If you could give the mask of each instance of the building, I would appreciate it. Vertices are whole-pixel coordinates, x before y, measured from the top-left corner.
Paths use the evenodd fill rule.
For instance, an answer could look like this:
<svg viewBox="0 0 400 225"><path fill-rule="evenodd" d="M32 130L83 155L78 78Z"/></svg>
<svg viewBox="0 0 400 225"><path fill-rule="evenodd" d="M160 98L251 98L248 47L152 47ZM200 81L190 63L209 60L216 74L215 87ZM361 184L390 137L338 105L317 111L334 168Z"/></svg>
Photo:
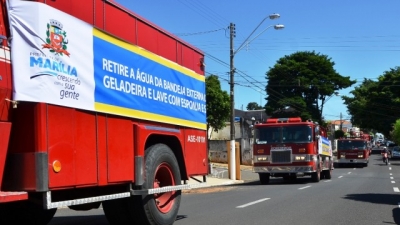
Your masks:
<svg viewBox="0 0 400 225"><path fill-rule="evenodd" d="M239 143L241 156L240 162L243 164L252 165L252 140L253 134L252 125L259 122L265 121L269 116L265 112L265 110L251 110L247 111L239 110L235 109L235 140ZM214 132L211 127L208 133L209 149L209 153L211 158L211 162L227 162L227 144L230 140L230 130L231 126L230 122L226 122L226 127L225 127L217 132Z"/></svg>

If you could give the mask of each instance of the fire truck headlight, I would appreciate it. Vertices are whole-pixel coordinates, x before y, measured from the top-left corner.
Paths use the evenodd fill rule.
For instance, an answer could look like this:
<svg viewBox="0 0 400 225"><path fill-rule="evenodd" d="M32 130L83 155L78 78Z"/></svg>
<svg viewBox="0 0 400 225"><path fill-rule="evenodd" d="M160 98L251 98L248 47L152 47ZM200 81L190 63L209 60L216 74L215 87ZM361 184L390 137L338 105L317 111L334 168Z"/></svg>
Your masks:
<svg viewBox="0 0 400 225"><path fill-rule="evenodd" d="M254 158L256 163L257 162L265 162L269 161L269 156L267 155L259 155L261 156L255 156Z"/></svg>
<svg viewBox="0 0 400 225"><path fill-rule="evenodd" d="M363 155L358 155L358 158L363 158Z"/></svg>
<svg viewBox="0 0 400 225"><path fill-rule="evenodd" d="M304 161L309 160L309 156L307 155L295 155L293 159L295 160L293 161Z"/></svg>
<svg viewBox="0 0 400 225"><path fill-rule="evenodd" d="M340 154L340 158L345 158L345 154Z"/></svg>

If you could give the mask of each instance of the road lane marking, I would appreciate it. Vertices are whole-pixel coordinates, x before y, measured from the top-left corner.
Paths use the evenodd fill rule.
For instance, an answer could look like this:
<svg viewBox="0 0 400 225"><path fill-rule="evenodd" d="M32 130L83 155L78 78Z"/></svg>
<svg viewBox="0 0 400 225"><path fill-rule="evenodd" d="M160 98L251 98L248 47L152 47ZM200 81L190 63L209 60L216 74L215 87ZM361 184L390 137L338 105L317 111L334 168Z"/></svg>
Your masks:
<svg viewBox="0 0 400 225"><path fill-rule="evenodd" d="M262 199L255 201L242 205L235 207L238 208L244 208L248 206L250 206L261 202L271 199L269 198L266 198Z"/></svg>
<svg viewBox="0 0 400 225"><path fill-rule="evenodd" d="M399 188L397 187L393 187L394 192L400 192Z"/></svg>
<svg viewBox="0 0 400 225"><path fill-rule="evenodd" d="M331 180L326 180L328 181L323 181L326 182L331 182Z"/></svg>
<svg viewBox="0 0 400 225"><path fill-rule="evenodd" d="M390 168L389 166L389 170L392 170L391 166Z"/></svg>
<svg viewBox="0 0 400 225"><path fill-rule="evenodd" d="M353 170L356 170L356 168L353 168Z"/></svg>
<svg viewBox="0 0 400 225"><path fill-rule="evenodd" d="M340 176L337 178L342 178L344 176Z"/></svg>
<svg viewBox="0 0 400 225"><path fill-rule="evenodd" d="M351 174L351 172L348 172L348 174Z"/></svg>
<svg viewBox="0 0 400 225"><path fill-rule="evenodd" d="M391 183L395 183L395 181L391 181Z"/></svg>
<svg viewBox="0 0 400 225"><path fill-rule="evenodd" d="M388 174L391 176L392 176L392 173Z"/></svg>
<svg viewBox="0 0 400 225"><path fill-rule="evenodd" d="M297 188L300 190L305 189L310 187L312 186L304 186L306 187Z"/></svg>
<svg viewBox="0 0 400 225"><path fill-rule="evenodd" d="M393 179L393 177L390 177L390 179Z"/></svg>

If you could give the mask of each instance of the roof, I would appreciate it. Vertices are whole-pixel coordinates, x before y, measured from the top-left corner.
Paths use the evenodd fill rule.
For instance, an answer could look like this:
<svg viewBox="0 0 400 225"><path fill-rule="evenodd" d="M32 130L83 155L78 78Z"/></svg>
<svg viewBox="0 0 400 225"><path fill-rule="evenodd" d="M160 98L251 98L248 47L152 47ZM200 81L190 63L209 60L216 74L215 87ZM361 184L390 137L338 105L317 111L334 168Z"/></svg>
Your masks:
<svg viewBox="0 0 400 225"><path fill-rule="evenodd" d="M250 110L246 111L235 109L235 117L240 117L245 119L246 120L251 120L254 116L254 119L259 121L264 120L270 117L266 114L265 109L257 110Z"/></svg>
<svg viewBox="0 0 400 225"><path fill-rule="evenodd" d="M345 125L349 125L352 123L346 120L333 120L329 123L335 125L340 125L342 122L342 126L344 123Z"/></svg>

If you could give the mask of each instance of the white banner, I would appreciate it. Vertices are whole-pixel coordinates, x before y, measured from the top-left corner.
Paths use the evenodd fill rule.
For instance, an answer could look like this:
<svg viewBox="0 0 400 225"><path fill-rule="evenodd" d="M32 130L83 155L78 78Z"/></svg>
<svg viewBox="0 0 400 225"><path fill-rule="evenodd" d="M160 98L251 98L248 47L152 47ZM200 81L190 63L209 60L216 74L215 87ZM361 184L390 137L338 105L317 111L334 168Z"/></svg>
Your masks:
<svg viewBox="0 0 400 225"><path fill-rule="evenodd" d="M93 50L93 30L92 26L65 13L41 3L16 0L9 0L9 17L12 35L11 44L11 58L13 67L14 95L14 100L23 101L45 102L60 105L79 108L83 109L94 110L94 103Z"/></svg>

